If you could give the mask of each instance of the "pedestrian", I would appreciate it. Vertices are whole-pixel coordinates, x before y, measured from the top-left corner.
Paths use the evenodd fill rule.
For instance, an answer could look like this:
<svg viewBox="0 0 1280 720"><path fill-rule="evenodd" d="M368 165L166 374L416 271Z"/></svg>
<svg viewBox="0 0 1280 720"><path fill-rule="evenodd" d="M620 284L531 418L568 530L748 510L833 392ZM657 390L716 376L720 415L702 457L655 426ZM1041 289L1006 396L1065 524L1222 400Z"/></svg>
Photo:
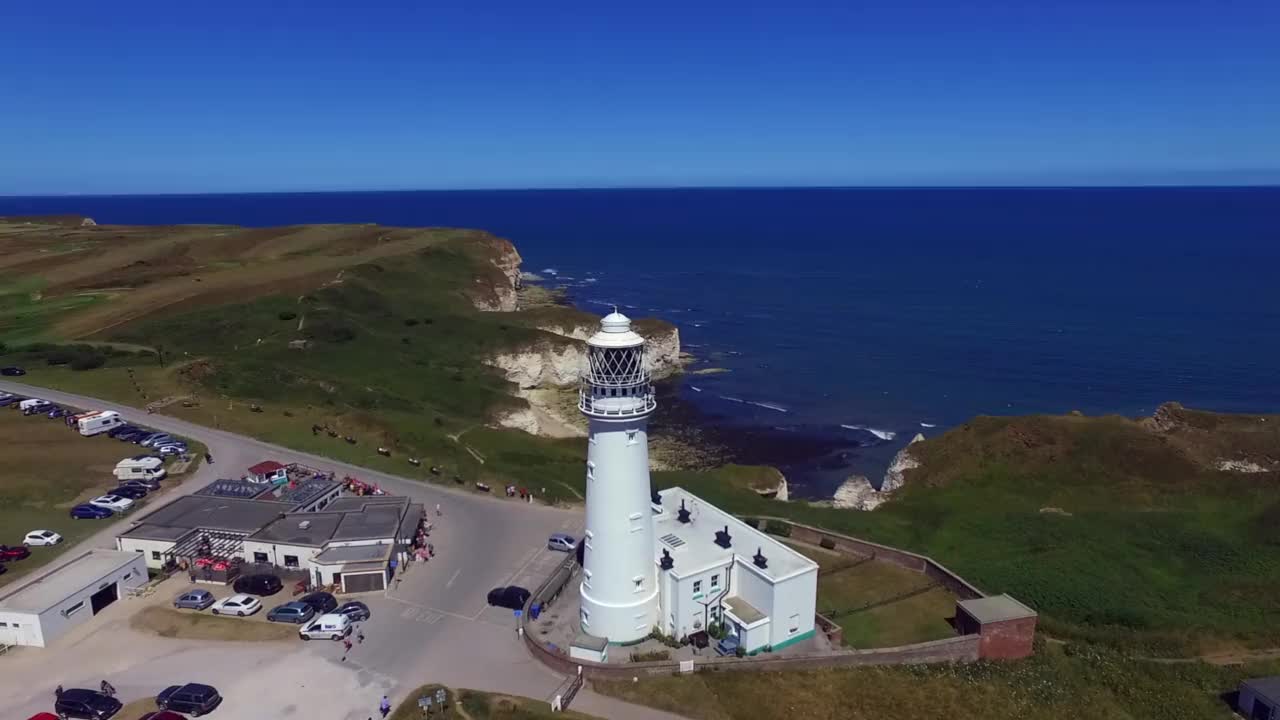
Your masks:
<svg viewBox="0 0 1280 720"><path fill-rule="evenodd" d="M60 699L63 694L64 690L62 685L60 683L55 689L55 697Z"/></svg>
<svg viewBox="0 0 1280 720"><path fill-rule="evenodd" d="M193 585L196 581L196 571L194 565L188 567L188 572L190 581Z"/></svg>
<svg viewBox="0 0 1280 720"><path fill-rule="evenodd" d="M390 704L389 699L385 694L382 698L379 708L382 716L384 718L389 714L390 710Z"/></svg>
<svg viewBox="0 0 1280 720"><path fill-rule="evenodd" d="M116 690L109 682L104 679L101 683L100 689L102 694L112 697L116 696Z"/></svg>
<svg viewBox="0 0 1280 720"><path fill-rule="evenodd" d="M365 638L362 628L357 628L357 643L362 644Z"/></svg>
<svg viewBox="0 0 1280 720"><path fill-rule="evenodd" d="M435 509L437 516L441 516L442 515L441 506L438 502Z"/></svg>
<svg viewBox="0 0 1280 720"><path fill-rule="evenodd" d="M212 453L206 452L205 457L207 464L213 464L213 460L211 454Z"/></svg>

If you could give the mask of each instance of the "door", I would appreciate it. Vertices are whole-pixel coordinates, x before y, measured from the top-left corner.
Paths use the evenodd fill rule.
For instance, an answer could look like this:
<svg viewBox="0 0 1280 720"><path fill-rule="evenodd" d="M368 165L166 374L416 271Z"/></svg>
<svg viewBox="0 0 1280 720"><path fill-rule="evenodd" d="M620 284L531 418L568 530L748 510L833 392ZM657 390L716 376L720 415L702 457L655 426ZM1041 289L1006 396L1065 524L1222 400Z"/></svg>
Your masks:
<svg viewBox="0 0 1280 720"><path fill-rule="evenodd" d="M385 576L381 573L366 573L362 574L348 574L342 576L342 583L345 591L350 593L380 591L385 589Z"/></svg>
<svg viewBox="0 0 1280 720"><path fill-rule="evenodd" d="M118 599L118 584L112 583L106 587L93 594L90 599L92 614L96 614L109 605Z"/></svg>
<svg viewBox="0 0 1280 720"><path fill-rule="evenodd" d="M0 622L0 645L16 645L20 644L21 638L20 628L17 623L5 622Z"/></svg>

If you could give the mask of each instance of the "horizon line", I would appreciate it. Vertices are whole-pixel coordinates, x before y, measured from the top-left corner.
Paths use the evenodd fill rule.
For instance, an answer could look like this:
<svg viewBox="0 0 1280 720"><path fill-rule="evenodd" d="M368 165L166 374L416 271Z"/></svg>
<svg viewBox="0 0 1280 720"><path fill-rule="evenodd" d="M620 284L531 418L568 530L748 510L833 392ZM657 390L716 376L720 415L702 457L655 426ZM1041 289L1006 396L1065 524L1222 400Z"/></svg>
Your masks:
<svg viewBox="0 0 1280 720"><path fill-rule="evenodd" d="M999 184L881 185L705 185L567 186L490 188L482 187L390 189L263 190L237 191L183 192L89 193L0 194L0 200L23 199L87 198L192 197L263 195L374 194L409 193L480 193L578 192L738 190L742 191L813 190L873 190L920 191L941 190L960 191L983 190L1140 190L1159 189L1176 190L1280 189L1279 182L1208 183L1056 184L1034 185Z"/></svg>

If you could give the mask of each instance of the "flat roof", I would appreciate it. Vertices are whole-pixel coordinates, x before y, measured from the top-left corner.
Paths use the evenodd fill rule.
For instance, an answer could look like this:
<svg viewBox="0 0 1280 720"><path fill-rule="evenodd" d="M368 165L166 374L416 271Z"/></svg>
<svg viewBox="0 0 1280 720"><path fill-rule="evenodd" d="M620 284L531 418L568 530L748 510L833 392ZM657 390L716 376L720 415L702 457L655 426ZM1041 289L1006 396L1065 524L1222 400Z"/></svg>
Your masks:
<svg viewBox="0 0 1280 720"><path fill-rule="evenodd" d="M333 501L326 507L326 511L339 512L359 512L372 505L403 504L408 502L408 498L404 496L382 495L369 495L365 496L355 496L341 497Z"/></svg>
<svg viewBox="0 0 1280 720"><path fill-rule="evenodd" d="M572 646L599 652L603 652L608 644L607 639L583 633L578 633L572 642Z"/></svg>
<svg viewBox="0 0 1280 720"><path fill-rule="evenodd" d="M378 504L367 506L360 512L350 512L342 514L342 520L332 537L333 541L343 541L366 540L397 537L401 518L408 505L407 498L404 498L405 502L394 505Z"/></svg>
<svg viewBox="0 0 1280 720"><path fill-rule="evenodd" d="M14 584L17 586L0 596L0 610L39 614L57 605L76 593L95 586L105 577L141 559L138 553L98 549L92 549L63 562L58 563L29 579Z"/></svg>
<svg viewBox="0 0 1280 720"><path fill-rule="evenodd" d="M319 547L331 539L344 518L342 513L317 512L291 514L267 523L246 539L254 541L281 543L302 546Z"/></svg>
<svg viewBox="0 0 1280 720"><path fill-rule="evenodd" d="M1035 611L1008 595L999 595L960 601L957 605L978 622L983 624L1038 616Z"/></svg>
<svg viewBox="0 0 1280 720"><path fill-rule="evenodd" d="M268 460L258 463L248 468L248 472L255 474L265 474L277 471L286 467L285 465L276 461Z"/></svg>
<svg viewBox="0 0 1280 720"><path fill-rule="evenodd" d="M270 488L256 499L261 500L271 500L288 504L294 508L301 507L341 487L341 483L326 479L310 478L302 481L292 482Z"/></svg>
<svg viewBox="0 0 1280 720"><path fill-rule="evenodd" d="M117 537L138 539L172 541L176 541L195 530L191 528L155 525L149 523L145 523L132 528Z"/></svg>
<svg viewBox="0 0 1280 720"><path fill-rule="evenodd" d="M667 550L675 562L671 573L681 576L727 562L733 556L745 566L775 582L808 570L817 571L818 563L687 491L677 487L660 491L662 513L653 515L657 558L661 558L663 550ZM716 543L716 534L727 526L730 537L730 548L724 548ZM688 523L679 523L678 516L682 501L691 516ZM760 568L752 562L758 550L768 562L765 568Z"/></svg>
<svg viewBox="0 0 1280 720"><path fill-rule="evenodd" d="M177 499L139 519L139 524L191 529L200 528L233 532L253 533L272 521L289 508L284 504L250 499L195 495L189 495Z"/></svg>
<svg viewBox="0 0 1280 720"><path fill-rule="evenodd" d="M313 558L313 562L324 564L335 564L361 562L369 562L387 559L393 548L393 544L379 544L375 545L341 546L327 548Z"/></svg>
<svg viewBox="0 0 1280 720"><path fill-rule="evenodd" d="M737 596L732 596L724 599L723 603L728 607L730 612L745 624L750 625L769 618L766 615L751 605L745 600Z"/></svg>
<svg viewBox="0 0 1280 720"><path fill-rule="evenodd" d="M1280 675L1247 679L1242 682L1242 686L1247 686L1257 694L1274 703L1280 700Z"/></svg>

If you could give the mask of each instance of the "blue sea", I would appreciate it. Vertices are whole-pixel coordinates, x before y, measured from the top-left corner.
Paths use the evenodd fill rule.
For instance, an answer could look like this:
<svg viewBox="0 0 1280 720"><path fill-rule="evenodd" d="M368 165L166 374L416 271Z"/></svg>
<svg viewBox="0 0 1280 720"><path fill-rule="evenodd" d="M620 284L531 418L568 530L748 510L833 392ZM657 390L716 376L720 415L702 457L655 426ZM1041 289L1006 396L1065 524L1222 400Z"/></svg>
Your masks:
<svg viewBox="0 0 1280 720"><path fill-rule="evenodd" d="M602 314L614 303L633 316L658 316L679 325L685 348L699 359L694 368L721 368L729 372L686 376L677 391L698 409L733 427L824 437L839 453L783 462L798 495L825 497L852 471L878 478L894 452L917 433L936 434L977 414L1064 412L1148 414L1166 400L1222 411L1280 411L1280 188L1165 188L1157 189L704 189L411 192L124 197L0 198L0 215L75 212L105 223L230 223L255 226L324 222L480 227L513 240L525 259L525 269L567 289L576 305Z"/></svg>

